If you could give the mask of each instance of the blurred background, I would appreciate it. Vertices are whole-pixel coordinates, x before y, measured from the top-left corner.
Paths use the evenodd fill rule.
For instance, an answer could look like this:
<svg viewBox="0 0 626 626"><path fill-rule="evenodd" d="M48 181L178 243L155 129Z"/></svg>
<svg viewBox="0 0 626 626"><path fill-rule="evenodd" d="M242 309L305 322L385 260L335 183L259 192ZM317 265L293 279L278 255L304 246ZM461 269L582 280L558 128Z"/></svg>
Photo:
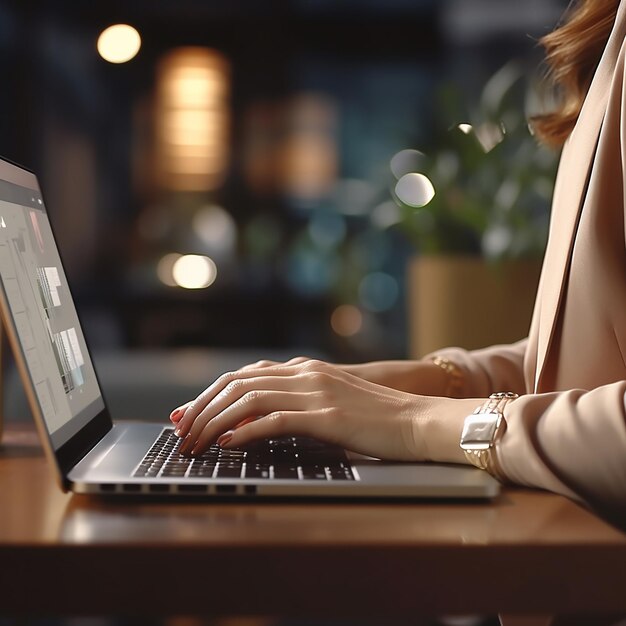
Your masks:
<svg viewBox="0 0 626 626"><path fill-rule="evenodd" d="M545 237L554 155L536 156L534 140L524 138L494 160L499 167L522 162L525 168L504 186L489 154L502 137L486 145L477 131L483 151L478 156L449 140L453 130L526 129L525 117L538 100L533 94L541 56L536 40L555 26L566 0L145 0L121 1L1 0L0 5L0 60L4 84L0 94L0 153L38 172L88 338L94 350L142 351L180 349L254 350L261 355L317 354L336 361L406 357L410 352L406 267L413 256L440 251L498 257L540 254ZM396 187L399 178L416 170L424 154L439 199L477 163L487 174L479 200L485 215L460 208L471 218L460 239L448 222L433 244L437 218L415 209ZM532 228L521 243L510 234L515 226ZM106 31L114 24L129 24L136 30ZM489 212L499 203L498 215Z"/></svg>

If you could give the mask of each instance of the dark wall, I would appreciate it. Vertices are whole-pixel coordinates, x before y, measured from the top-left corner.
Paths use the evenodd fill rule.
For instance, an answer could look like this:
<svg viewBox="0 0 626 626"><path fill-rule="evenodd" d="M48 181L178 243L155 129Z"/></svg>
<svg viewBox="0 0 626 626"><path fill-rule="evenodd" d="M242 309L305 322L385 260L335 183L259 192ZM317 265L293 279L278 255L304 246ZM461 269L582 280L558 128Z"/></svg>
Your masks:
<svg viewBox="0 0 626 626"><path fill-rule="evenodd" d="M526 19L504 24L486 1L461 3L436 0L321 1L145 0L131 2L48 0L0 1L0 61L4 85L0 93L0 153L38 171L76 295L94 344L127 346L246 345L301 349L313 347L337 358L392 357L405 354L404 264L415 249L398 231L372 228L371 209L390 198L389 159L401 149L427 145L442 114L435 96L443 83L453 81L468 100L475 99L488 75L513 56L521 56L530 67L539 56L529 36L541 36L553 23L562 2L528 3ZM208 46L224 53L231 63L231 160L225 184L209 198L191 199L166 195L149 175L156 65L164 52L182 45ZM241 156L247 140L246 116L253 105L266 102L278 109L294 95L311 92L329 98L337 112L338 181L347 189L356 180L370 195L358 212L345 212L340 194L303 203L277 189L261 192L250 187ZM154 272L158 250L167 251L168 235L156 246L142 234L142 219L164 209L173 219L172 233L180 231L194 204L219 203L234 219L239 233L234 251L215 286L195 292L160 285ZM329 319L338 304L359 304L363 276L385 276L380 288L389 287L389 306L364 312L365 331L350 339L332 331ZM126 65L112 66L98 57L94 44L101 29L114 22L129 22L139 29L144 42L138 57ZM325 247L310 238L316 224L326 224L337 216L342 241ZM469 3L493 22L488 28L463 16ZM264 231L274 242L259 248Z"/></svg>

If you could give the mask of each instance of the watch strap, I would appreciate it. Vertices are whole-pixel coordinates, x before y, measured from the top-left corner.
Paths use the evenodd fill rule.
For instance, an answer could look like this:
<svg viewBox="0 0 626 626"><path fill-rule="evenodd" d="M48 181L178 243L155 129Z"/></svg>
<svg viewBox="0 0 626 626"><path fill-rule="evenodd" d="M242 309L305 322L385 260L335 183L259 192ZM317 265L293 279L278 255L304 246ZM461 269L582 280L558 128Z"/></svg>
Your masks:
<svg viewBox="0 0 626 626"><path fill-rule="evenodd" d="M498 463L494 448L496 442L502 435L506 429L506 421L504 417L504 410L507 404L518 397L517 393L509 392L499 392L493 394L470 415L466 417L460 444L469 463L488 472L497 478L501 478L503 474Z"/></svg>

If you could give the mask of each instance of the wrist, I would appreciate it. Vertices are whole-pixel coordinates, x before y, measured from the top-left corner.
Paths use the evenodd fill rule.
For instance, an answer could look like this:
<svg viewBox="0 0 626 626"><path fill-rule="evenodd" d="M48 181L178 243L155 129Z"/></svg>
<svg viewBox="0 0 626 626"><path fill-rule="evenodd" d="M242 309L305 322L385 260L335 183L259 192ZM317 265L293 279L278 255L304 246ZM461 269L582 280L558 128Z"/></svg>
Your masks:
<svg viewBox="0 0 626 626"><path fill-rule="evenodd" d="M463 450L459 446L466 416L474 411L484 400L474 398L464 399L454 399L445 397L431 398L423 397L423 402L418 415L414 421L414 437L423 442L424 461L468 464Z"/></svg>

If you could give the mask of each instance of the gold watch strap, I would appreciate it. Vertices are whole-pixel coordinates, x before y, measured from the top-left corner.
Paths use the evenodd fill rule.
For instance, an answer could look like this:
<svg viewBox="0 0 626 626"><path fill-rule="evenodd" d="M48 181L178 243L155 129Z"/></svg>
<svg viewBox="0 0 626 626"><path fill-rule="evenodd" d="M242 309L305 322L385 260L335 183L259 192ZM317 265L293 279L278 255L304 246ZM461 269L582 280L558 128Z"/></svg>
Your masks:
<svg viewBox="0 0 626 626"><path fill-rule="evenodd" d="M502 435L506 429L506 422L503 413L507 404L518 397L518 394L511 392L499 392L493 394L466 419L461 440L461 446L468 462L477 467L488 472L497 478L501 478L503 474L498 463L494 448L496 442Z"/></svg>

